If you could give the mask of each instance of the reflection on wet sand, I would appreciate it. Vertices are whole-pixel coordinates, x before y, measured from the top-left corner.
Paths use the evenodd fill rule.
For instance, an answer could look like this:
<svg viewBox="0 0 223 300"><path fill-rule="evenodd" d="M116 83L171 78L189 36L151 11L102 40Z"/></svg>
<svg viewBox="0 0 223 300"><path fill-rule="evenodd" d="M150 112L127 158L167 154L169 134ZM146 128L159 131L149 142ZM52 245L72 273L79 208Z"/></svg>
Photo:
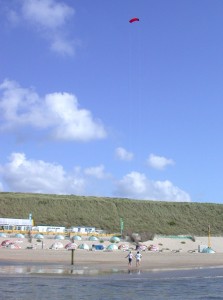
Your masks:
<svg viewBox="0 0 223 300"><path fill-rule="evenodd" d="M110 273L118 273L127 272L124 270L115 269L103 270L104 271L97 269L91 269L87 267L81 268L79 268L71 266L70 267L61 265L57 266L47 266L17 265L4 265L6 266L1 266L0 271L0 275L13 275L11 274L18 275L37 275L39 274L44 275L42 274L51 275L49 274L56 275L54 274L63 275L82 275L88 276L97 275L105 273L107 274Z"/></svg>

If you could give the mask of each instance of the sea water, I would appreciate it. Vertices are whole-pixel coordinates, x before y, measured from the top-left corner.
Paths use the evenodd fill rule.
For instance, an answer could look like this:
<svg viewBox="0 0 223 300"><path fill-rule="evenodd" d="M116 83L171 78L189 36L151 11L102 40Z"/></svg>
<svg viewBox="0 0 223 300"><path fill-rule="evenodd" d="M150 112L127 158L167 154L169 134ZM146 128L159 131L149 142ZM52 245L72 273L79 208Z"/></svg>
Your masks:
<svg viewBox="0 0 223 300"><path fill-rule="evenodd" d="M95 300L114 299L118 300L165 299L223 299L223 268L194 269L192 270L177 270L169 271L149 270L145 272L138 270L128 270L120 272L117 270L111 270L110 272L98 273L92 270L90 272L71 268L66 269L62 266L44 268L39 266L20 266L0 266L0 299L5 300L47 299L60 299Z"/></svg>

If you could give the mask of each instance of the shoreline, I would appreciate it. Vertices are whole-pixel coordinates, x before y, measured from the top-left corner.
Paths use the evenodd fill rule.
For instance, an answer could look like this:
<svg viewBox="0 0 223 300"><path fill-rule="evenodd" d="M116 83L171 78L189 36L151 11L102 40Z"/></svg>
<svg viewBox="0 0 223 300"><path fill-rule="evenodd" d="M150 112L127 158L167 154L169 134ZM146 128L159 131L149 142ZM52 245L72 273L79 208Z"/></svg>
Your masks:
<svg viewBox="0 0 223 300"><path fill-rule="evenodd" d="M33 248L30 248L31 243L25 238L19 240L13 237L7 238L18 243L20 247L17 249L12 249L5 247L0 247L0 275L11 274L63 274L92 275L107 273L116 273L135 272L139 271L146 272L183 270L190 269L215 268L223 268L223 237L212 237L212 244L217 253L202 253L198 252L198 246L207 244L207 237L197 237L196 242L189 240L181 239L159 238L142 243L148 246L152 244L158 246L161 251L141 251L142 259L140 267L136 268L136 263L134 258L131 267L128 266L127 251L120 250L110 251L106 250L100 251L85 250L79 249L74 250L73 265L72 264L72 251L64 248L60 249L50 249L55 240L52 238L46 238L40 243L34 239L32 244ZM120 244L128 244L134 255L136 254L135 245L121 240ZM95 242L88 241L86 236L85 240L77 241L77 244L86 243L89 245L90 249ZM64 246L69 243L69 239L60 241ZM104 241L105 250L108 244L109 246L109 241ZM1 243L6 238L0 238Z"/></svg>
<svg viewBox="0 0 223 300"><path fill-rule="evenodd" d="M144 272L161 272L168 271L218 268L223 268L223 253L208 254L204 253L152 253L146 252L141 254L143 255L140 267L136 268L134 259L131 267L128 266L128 262L126 256L127 252L99 252L75 250L74 257L74 265L71 264L71 251L57 250L58 251L48 250L28 250L24 249L16 250L1 249L0 254L0 275L5 274L31 274L66 274L93 275L105 273L116 273L135 272L139 271Z"/></svg>

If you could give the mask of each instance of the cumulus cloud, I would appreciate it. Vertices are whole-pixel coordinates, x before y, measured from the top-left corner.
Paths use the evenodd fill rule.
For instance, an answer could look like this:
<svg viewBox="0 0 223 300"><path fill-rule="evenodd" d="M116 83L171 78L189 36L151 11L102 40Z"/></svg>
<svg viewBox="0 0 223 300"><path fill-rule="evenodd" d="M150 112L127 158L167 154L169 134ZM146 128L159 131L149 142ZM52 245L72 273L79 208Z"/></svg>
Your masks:
<svg viewBox="0 0 223 300"><path fill-rule="evenodd" d="M74 41L69 38L67 26L69 21L74 17L75 11L72 7L66 4L65 2L57 0L21 0L18 7L15 9L11 6L8 14L8 18L14 25L23 22L27 24L50 43L50 48L60 54L64 54L73 55L76 45Z"/></svg>
<svg viewBox="0 0 223 300"><path fill-rule="evenodd" d="M106 132L101 122L94 119L90 111L85 109L80 109L78 101L75 95L67 93L52 93L41 97L32 89L22 88L17 82L6 80L0 85L0 130L29 127L30 126L37 129L43 129L50 130L53 138L59 140L70 140L87 141L97 139L101 139L106 137Z"/></svg>
<svg viewBox="0 0 223 300"><path fill-rule="evenodd" d="M143 174L136 172L131 172L123 177L121 180L116 183L116 189L115 194L119 197L123 197L135 199L148 200L170 201L187 202L191 201L190 195L176 186L174 186L169 180L163 181L154 181L150 180Z"/></svg>
<svg viewBox="0 0 223 300"><path fill-rule="evenodd" d="M119 148L116 148L115 152L117 157L121 160L127 161L131 161L132 160L134 155L132 154L134 153L129 152L125 149L121 147L117 147Z"/></svg>
<svg viewBox="0 0 223 300"><path fill-rule="evenodd" d="M41 160L31 160L27 159L24 153L12 153L9 159L9 163L8 163L1 167L0 171L4 182L8 187L10 191L22 192L43 193L66 194L74 193L75 194L80 194L84 192L85 184L85 180L78 174L67 174L61 165L45 162Z"/></svg>
<svg viewBox="0 0 223 300"><path fill-rule="evenodd" d="M1 178L0 187L0 191L3 191L3 184L7 191L16 192L46 193L53 194L63 194L90 195L104 196L103 189L104 186L112 186L114 183L113 178L110 173L105 172L105 167L102 165L83 169L80 167L74 167L71 172L65 171L62 165L56 163L52 163L41 160L28 159L24 153L15 152L11 154L6 164L0 166L0 172ZM188 202L191 201L189 194L179 188L169 181L153 181L148 179L144 174L137 172L131 172L123 177L122 179L116 182L115 189L115 196L125 198L144 200L150 200ZM106 196L112 196L107 193Z"/></svg>
<svg viewBox="0 0 223 300"><path fill-rule="evenodd" d="M105 172L105 168L104 165L98 165L100 166L86 168L84 171L84 174L90 176L94 177L98 179L103 179L108 177L110 175Z"/></svg>
<svg viewBox="0 0 223 300"><path fill-rule="evenodd" d="M153 168L160 170L166 169L165 168L169 165L174 165L174 161L171 159L165 158L165 157L152 154L150 154L149 158L147 160L148 165L152 167Z"/></svg>

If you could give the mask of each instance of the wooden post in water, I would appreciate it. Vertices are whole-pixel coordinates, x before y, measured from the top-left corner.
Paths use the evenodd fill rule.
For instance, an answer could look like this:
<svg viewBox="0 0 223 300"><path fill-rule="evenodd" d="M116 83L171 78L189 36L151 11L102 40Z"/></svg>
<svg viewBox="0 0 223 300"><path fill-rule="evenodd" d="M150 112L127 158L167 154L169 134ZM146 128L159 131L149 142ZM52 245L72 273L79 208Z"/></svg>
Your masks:
<svg viewBox="0 0 223 300"><path fill-rule="evenodd" d="M210 225L208 225L208 248L211 248L210 233Z"/></svg>
<svg viewBox="0 0 223 300"><path fill-rule="evenodd" d="M74 263L74 249L71 249L71 265L75 264Z"/></svg>

